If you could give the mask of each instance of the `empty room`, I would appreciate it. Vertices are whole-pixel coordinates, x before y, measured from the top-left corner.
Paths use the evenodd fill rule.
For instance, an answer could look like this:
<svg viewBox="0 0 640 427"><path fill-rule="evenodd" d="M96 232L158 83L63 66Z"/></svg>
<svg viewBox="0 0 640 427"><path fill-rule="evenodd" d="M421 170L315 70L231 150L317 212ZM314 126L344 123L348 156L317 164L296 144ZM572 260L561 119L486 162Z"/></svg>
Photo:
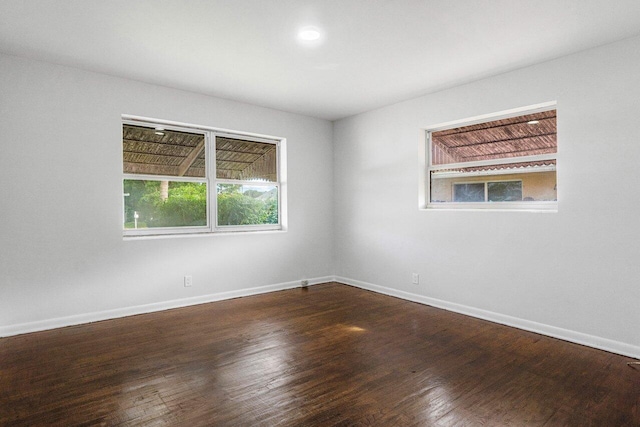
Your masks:
<svg viewBox="0 0 640 427"><path fill-rule="evenodd" d="M640 426L640 2L593 0L312 0L162 1L142 0L4 0L0 10L0 426Z"/></svg>

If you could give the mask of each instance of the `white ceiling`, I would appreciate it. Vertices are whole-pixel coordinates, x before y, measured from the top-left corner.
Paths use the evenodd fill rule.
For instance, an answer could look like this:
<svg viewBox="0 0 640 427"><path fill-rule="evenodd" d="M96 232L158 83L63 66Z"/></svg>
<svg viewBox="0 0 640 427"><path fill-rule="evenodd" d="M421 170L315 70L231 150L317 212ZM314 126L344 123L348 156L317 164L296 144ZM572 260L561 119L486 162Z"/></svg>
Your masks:
<svg viewBox="0 0 640 427"><path fill-rule="evenodd" d="M420 95L640 34L640 1L632 0L207 0L1 0L0 5L0 52L28 57L303 114L333 120ZM297 30L309 24L323 31L321 43L303 44L296 39Z"/></svg>

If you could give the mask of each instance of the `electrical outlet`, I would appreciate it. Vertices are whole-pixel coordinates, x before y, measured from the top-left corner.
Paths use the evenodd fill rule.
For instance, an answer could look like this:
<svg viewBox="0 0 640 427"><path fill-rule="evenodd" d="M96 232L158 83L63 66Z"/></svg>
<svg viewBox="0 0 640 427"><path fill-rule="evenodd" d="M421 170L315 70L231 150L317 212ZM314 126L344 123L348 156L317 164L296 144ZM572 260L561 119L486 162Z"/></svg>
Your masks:
<svg viewBox="0 0 640 427"><path fill-rule="evenodd" d="M308 280L301 280L301 287L305 287L308 286L309 282Z"/></svg>
<svg viewBox="0 0 640 427"><path fill-rule="evenodd" d="M186 276L184 276L184 287L191 287L192 285L192 276L188 275Z"/></svg>
<svg viewBox="0 0 640 427"><path fill-rule="evenodd" d="M413 273L412 276L412 282L414 285L418 285L419 283L419 274L417 273Z"/></svg>

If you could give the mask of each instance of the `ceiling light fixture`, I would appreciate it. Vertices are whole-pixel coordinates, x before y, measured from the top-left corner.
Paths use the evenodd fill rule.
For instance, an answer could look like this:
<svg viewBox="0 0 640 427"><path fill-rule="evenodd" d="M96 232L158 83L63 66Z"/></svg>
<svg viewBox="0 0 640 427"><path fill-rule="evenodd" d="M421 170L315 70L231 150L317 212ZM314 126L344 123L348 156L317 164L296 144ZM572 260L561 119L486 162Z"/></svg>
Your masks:
<svg viewBox="0 0 640 427"><path fill-rule="evenodd" d="M164 132L164 128L162 127L156 127L155 130L155 134L157 135L161 135L161 136L165 134Z"/></svg>
<svg viewBox="0 0 640 427"><path fill-rule="evenodd" d="M300 30L298 34L299 39L303 41L315 41L320 39L321 35L320 31L317 28L313 27L305 27Z"/></svg>
<svg viewBox="0 0 640 427"><path fill-rule="evenodd" d="M530 125L538 124L540 122L537 120L531 120L526 123Z"/></svg>

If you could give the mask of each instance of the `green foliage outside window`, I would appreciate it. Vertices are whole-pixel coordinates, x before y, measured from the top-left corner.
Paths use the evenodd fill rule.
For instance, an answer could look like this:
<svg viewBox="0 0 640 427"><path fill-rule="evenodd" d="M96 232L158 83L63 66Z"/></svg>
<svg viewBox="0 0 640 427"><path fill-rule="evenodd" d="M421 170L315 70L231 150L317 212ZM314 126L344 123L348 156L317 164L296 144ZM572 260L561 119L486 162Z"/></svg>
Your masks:
<svg viewBox="0 0 640 427"><path fill-rule="evenodd" d="M168 186L168 196L164 201L161 195L161 181L124 180L125 206L125 229L164 227L207 226L207 186L203 183L169 181ZM217 198L218 210L218 225L257 225L278 223L278 208L277 187L267 187L268 191L259 191L253 188L245 189L240 185L219 184Z"/></svg>
<svg viewBox="0 0 640 427"><path fill-rule="evenodd" d="M218 209L218 225L235 225L278 224L278 216L277 190L274 186L270 191L260 191L253 189L246 189L243 193L241 185L223 184L218 184L218 191L217 199Z"/></svg>
<svg viewBox="0 0 640 427"><path fill-rule="evenodd" d="M155 181L124 180L125 200L125 228L136 228L135 214L137 213L137 228L188 226L206 226L206 207L207 193L206 184L185 182L168 182L168 197L164 201L161 195L161 182Z"/></svg>

